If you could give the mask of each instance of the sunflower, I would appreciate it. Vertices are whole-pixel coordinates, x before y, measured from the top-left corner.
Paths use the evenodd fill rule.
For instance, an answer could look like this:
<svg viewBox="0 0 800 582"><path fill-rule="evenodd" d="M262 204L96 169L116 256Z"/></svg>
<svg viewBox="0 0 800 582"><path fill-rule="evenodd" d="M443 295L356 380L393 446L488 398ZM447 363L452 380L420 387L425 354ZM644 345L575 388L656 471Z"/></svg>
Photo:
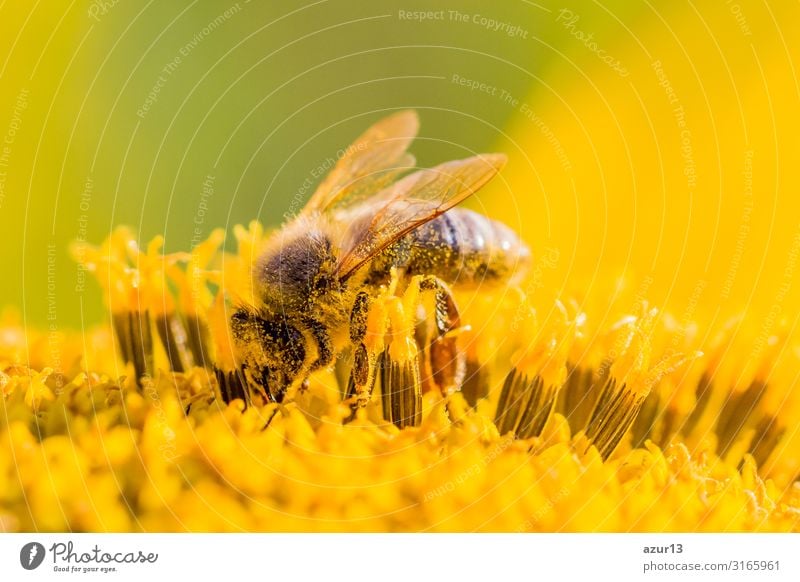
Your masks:
<svg viewBox="0 0 800 582"><path fill-rule="evenodd" d="M635 290L618 281L612 305L543 300L533 276L518 286L459 295L468 327L458 338L469 359L463 390L448 394L426 390L414 422L394 423L381 404L381 391L402 383L402 374L385 378L368 407L352 411L336 371L319 371L292 400L281 404L252 402L235 378L226 322L226 295L246 288L247 264L265 236L260 224L236 229L237 253L221 252L222 233L217 232L189 253L163 255L157 238L141 252L128 229L117 229L102 246L75 249L85 269L98 275L111 315L109 325L81 335L50 337L46 331L25 330L7 312L0 334L0 358L3 413L0 417L0 524L7 531L796 531L800 525L800 488L796 485L798 457L788 438L798 402L790 377L798 352L785 349L786 337L771 335L764 349L745 358L727 326L705 341L692 324L648 305ZM387 368L407 366L405 355L386 350Z"/></svg>
<svg viewBox="0 0 800 582"><path fill-rule="evenodd" d="M508 169L481 194L486 213L516 228L536 252L529 277L515 286L458 295L465 325L457 339L468 359L462 389L445 395L431 389L404 401L415 414L395 413L384 396L427 374L413 348L385 352L382 382L368 406L353 412L341 369L318 371L289 402L260 403L239 380L227 330L231 304L252 301L250 265L266 235L259 222L234 228L235 252L222 251L225 232L215 231L184 253L163 254L161 237L139 249L131 230L119 228L98 248L79 242L72 253L104 290L108 323L82 333L27 327L12 309L0 314L0 531L643 531L798 531L800 527L800 455L797 315L800 297L795 291L800 242L795 199L800 130L796 68L800 44L787 29L800 15L797 3L726 4L644 5L627 12L596 3L532 8L549 33L521 47L542 57L533 74L507 60L492 58L489 67L513 66L513 75L530 75L531 95L511 95L502 75L470 112L461 98L456 109L477 120L487 103L507 107L512 124L496 149L510 154ZM6 99L18 125L29 98L27 86L41 78L19 66L9 68L23 88ZM82 165L58 160L47 184L61 189L61 175ZM25 46L49 45L56 32L42 30L39 38L10 33ZM410 327L403 305L392 299L399 328ZM83 24L66 19L64 26L76 40ZM62 88L44 84L31 94L58 94ZM52 199L40 196L39 212L49 211ZM92 198L91 178L79 203ZM63 129L51 122L50 139ZM106 170L117 183L117 165Z"/></svg>

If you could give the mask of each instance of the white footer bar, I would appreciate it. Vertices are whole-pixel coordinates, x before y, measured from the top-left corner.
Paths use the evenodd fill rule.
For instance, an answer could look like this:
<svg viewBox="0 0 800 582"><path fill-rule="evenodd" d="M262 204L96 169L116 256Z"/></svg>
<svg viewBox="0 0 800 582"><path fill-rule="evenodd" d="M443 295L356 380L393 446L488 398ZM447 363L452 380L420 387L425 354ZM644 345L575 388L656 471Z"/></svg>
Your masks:
<svg viewBox="0 0 800 582"><path fill-rule="evenodd" d="M225 582L235 582L238 576L257 576L265 580L318 580L323 581L418 582L432 580L530 581L551 579L584 580L728 580L767 581L800 580L800 536L793 534L0 534L0 580L48 580L52 579L138 581L145 579L191 581L190 576L197 575L206 580L225 577Z"/></svg>

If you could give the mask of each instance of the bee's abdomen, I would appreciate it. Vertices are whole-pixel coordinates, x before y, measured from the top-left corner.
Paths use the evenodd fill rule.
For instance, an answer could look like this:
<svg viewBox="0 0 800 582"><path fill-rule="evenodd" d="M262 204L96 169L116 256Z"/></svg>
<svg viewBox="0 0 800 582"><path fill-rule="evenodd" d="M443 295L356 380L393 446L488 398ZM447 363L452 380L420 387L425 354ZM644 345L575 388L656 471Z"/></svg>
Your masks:
<svg viewBox="0 0 800 582"><path fill-rule="evenodd" d="M513 230L501 223L469 210L456 207L408 234L394 246L394 265L406 268L408 275L427 274L435 275L450 284L457 286L470 286L509 280L513 274L524 272L530 262L530 251Z"/></svg>

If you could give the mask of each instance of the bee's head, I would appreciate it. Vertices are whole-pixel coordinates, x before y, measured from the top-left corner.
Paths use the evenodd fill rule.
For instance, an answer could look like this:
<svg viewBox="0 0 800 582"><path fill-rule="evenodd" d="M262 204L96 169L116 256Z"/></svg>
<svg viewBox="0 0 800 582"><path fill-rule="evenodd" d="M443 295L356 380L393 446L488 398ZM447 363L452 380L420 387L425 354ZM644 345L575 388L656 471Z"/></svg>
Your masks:
<svg viewBox="0 0 800 582"><path fill-rule="evenodd" d="M256 294L272 310L291 313L304 309L308 302L328 290L334 281L332 276L335 260L330 239L316 227L301 220L291 224L273 235L264 251L255 263L253 272Z"/></svg>
<svg viewBox="0 0 800 582"><path fill-rule="evenodd" d="M305 338L299 330L283 321L266 318L246 309L238 309L231 318L231 328L238 364L242 367L246 381L251 388L262 391L271 401L281 402L286 392L292 385L303 370L306 357Z"/></svg>

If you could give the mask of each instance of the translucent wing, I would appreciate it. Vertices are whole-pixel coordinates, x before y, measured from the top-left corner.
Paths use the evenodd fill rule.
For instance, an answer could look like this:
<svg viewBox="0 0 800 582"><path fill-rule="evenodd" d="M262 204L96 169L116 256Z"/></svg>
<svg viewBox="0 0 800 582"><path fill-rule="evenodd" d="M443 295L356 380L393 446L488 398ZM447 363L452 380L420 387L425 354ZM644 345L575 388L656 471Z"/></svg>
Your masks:
<svg viewBox="0 0 800 582"><path fill-rule="evenodd" d="M343 205L351 205L386 186L403 172L414 166L415 159L405 152L417 133L419 124L416 112L407 110L390 115L373 125L345 150L342 156L314 193L303 210L304 214L318 212L328 212Z"/></svg>
<svg viewBox="0 0 800 582"><path fill-rule="evenodd" d="M344 251L340 260L337 271L340 279L344 280L377 254L409 232L442 214L466 199L494 177L506 162L506 156L502 154L489 154L446 163L408 175L371 198L369 203L337 218L347 228L341 246Z"/></svg>

